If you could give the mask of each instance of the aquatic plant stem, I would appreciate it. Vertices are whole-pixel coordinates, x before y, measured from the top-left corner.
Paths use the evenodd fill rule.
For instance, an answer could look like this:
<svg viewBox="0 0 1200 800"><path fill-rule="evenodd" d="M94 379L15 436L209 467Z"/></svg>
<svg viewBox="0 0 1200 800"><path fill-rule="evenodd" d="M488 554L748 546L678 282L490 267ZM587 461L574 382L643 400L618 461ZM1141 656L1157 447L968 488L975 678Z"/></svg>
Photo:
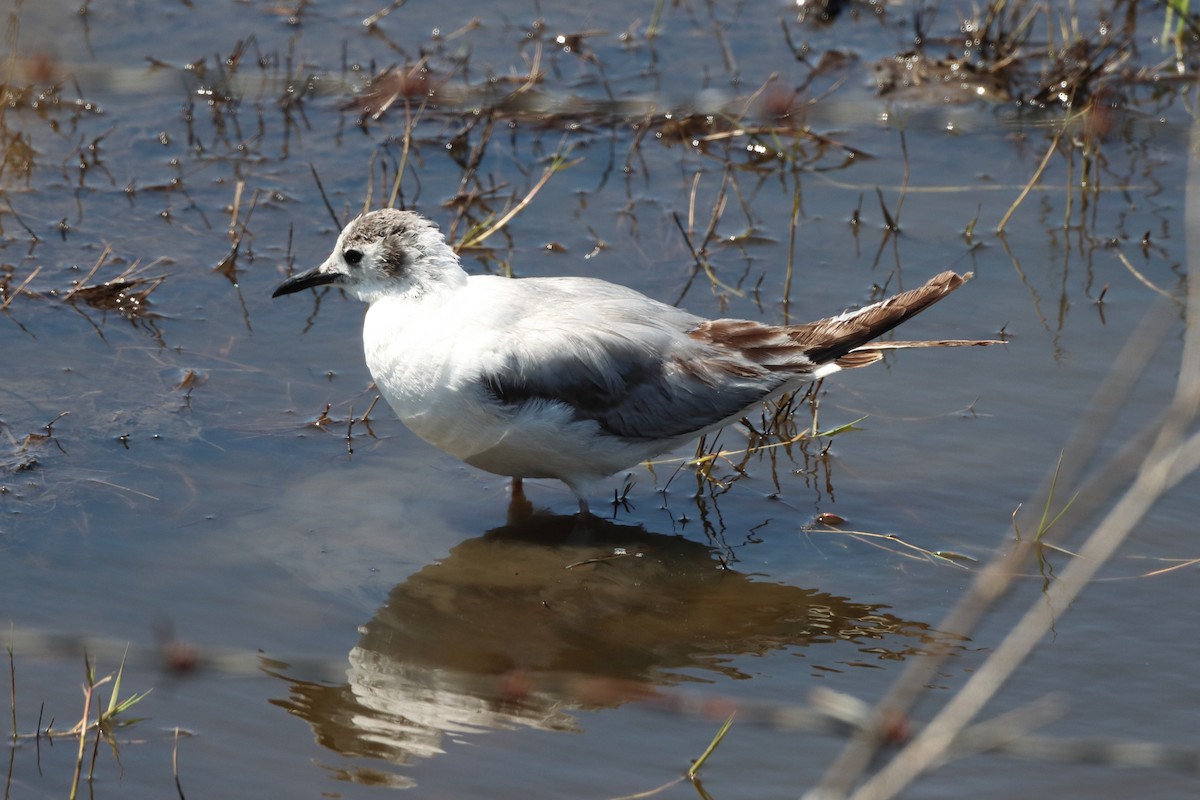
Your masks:
<svg viewBox="0 0 1200 800"><path fill-rule="evenodd" d="M850 796L854 800L879 800L895 796L920 775L948 757L954 740L1053 626L1059 614L1070 605L1165 492L1200 468L1200 433L1186 434L1195 424L1200 407L1200 281L1190 279L1181 368L1173 401L1148 432L1132 440L1099 471L1107 478L1123 473L1129 456L1145 452L1133 482L1092 533L1059 578L1032 603L1028 611L988 659L925 728L884 767ZM994 599L1009 586L1015 570L1034 549L1028 541L1019 543L987 566L939 629L966 634ZM843 797L868 764L884 737L878 724L863 730L829 770L819 788L806 795L810 798ZM912 663L878 706L879 712L905 713L921 690L914 680L924 680L940 659L928 658ZM1192 125L1185 217L1200 210L1200 120ZM1110 379L1129 384L1141 365L1121 366L1125 361L1119 358ZM1086 490L1087 504L1094 508L1111 495L1097 490L1104 481L1092 480ZM1200 258L1200 231L1188 230L1189 264ZM1088 518L1078 507L1073 515L1078 521ZM1112 409L1113 402L1092 404Z"/></svg>
<svg viewBox="0 0 1200 800"><path fill-rule="evenodd" d="M996 234L1002 234L1012 216L1031 191L1034 186L1040 179L1048 164L1051 157L1057 149L1063 135L1065 126L1056 133L1042 160L1031 178L1017 198L1008 209L995 230Z"/></svg>

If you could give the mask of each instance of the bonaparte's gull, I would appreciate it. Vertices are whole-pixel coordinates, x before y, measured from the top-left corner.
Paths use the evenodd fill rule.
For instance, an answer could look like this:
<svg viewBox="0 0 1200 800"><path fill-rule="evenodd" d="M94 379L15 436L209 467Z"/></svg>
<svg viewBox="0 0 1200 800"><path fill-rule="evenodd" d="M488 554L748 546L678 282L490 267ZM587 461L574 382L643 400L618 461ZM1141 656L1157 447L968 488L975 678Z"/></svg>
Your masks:
<svg viewBox="0 0 1200 800"><path fill-rule="evenodd" d="M378 388L400 418L420 438L473 466L514 479L514 495L523 477L560 479L578 496L580 511L586 515L588 490L597 481L739 419L760 403L844 368L861 367L880 360L886 349L984 344L988 341L871 342L961 286L971 276L944 271L922 286L865 307L806 324L776 326L748 320L702 318L619 285L585 277L513 278L467 274L435 223L412 211L381 209L360 216L345 227L326 262L286 280L273 292L275 297L323 285L338 286L369 305L364 324L365 359Z"/></svg>

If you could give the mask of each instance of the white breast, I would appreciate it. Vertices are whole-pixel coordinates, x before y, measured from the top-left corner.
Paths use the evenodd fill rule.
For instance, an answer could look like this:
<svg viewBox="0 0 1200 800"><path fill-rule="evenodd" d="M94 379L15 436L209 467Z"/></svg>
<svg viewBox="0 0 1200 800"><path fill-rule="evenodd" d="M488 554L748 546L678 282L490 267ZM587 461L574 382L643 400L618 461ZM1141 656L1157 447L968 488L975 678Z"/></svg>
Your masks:
<svg viewBox="0 0 1200 800"><path fill-rule="evenodd" d="M471 380L478 374L479 363L468 371L457 356L468 344L473 326L466 307L458 298L459 290L426 295L418 300L385 297L369 306L364 325L364 348L366 363L380 391L402 421L423 439L463 460L488 447L488 429L496 423L488 407L477 402L478 385Z"/></svg>
<svg viewBox="0 0 1200 800"><path fill-rule="evenodd" d="M633 442L604 434L596 422L576 419L571 409L564 404L529 402L518 407L501 403L480 381L480 376L501 367L495 341L511 328L512 317L531 301L529 294L510 293L513 280L476 275L465 286L413 298L383 297L369 307L364 326L365 359L378 387L401 420L420 438L473 466L502 475L559 478L575 488L653 456L665 448L662 442Z"/></svg>

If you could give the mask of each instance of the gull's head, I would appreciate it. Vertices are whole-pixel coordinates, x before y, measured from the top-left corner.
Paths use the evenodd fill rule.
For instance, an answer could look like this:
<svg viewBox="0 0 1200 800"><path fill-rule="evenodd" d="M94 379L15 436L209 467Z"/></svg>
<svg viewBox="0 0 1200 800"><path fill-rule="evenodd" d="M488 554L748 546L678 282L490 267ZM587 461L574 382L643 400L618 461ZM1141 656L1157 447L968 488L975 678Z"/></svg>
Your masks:
<svg viewBox="0 0 1200 800"><path fill-rule="evenodd" d="M456 255L434 223L415 212L388 208L362 214L343 229L331 254L321 265L287 279L275 289L272 296L276 297L324 285L340 287L364 302L371 303L385 296L418 296L441 287L454 287L465 282L466 276Z"/></svg>

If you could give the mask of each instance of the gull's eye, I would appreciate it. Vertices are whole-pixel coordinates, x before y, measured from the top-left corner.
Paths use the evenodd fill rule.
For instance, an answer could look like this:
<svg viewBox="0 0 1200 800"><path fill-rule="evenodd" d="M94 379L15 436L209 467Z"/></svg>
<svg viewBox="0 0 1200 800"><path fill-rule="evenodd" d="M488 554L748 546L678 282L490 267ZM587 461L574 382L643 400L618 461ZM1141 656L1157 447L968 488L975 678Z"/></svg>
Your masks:
<svg viewBox="0 0 1200 800"><path fill-rule="evenodd" d="M363 254L360 250L354 249L349 249L344 252L343 257L348 264L354 266L358 265L362 261Z"/></svg>

